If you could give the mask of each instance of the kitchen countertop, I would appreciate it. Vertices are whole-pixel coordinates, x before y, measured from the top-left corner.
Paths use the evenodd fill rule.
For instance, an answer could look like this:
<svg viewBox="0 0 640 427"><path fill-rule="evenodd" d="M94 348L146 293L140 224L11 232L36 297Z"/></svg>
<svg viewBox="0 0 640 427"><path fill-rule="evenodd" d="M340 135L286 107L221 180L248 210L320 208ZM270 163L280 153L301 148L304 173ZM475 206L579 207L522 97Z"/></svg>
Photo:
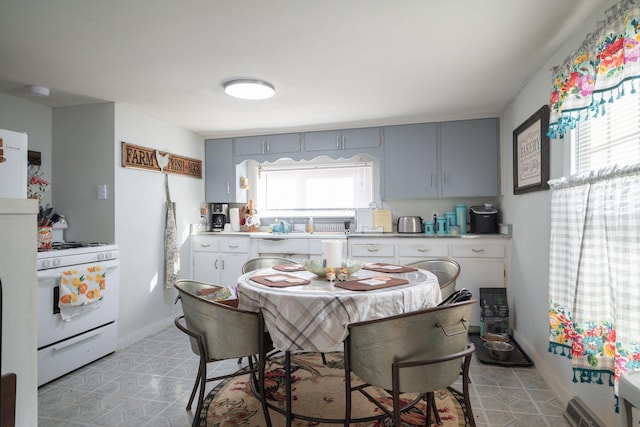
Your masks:
<svg viewBox="0 0 640 427"><path fill-rule="evenodd" d="M333 239L360 238L404 238L451 239L471 239L486 238L511 239L511 236L506 234L471 234L471 233L455 235L426 235L422 233L399 233L395 232L387 233L352 233L316 232L312 233L300 232L292 232L284 234L265 232L231 232L221 231L219 232L198 232L199 235L246 235L251 238L260 239L270 238L275 239Z"/></svg>

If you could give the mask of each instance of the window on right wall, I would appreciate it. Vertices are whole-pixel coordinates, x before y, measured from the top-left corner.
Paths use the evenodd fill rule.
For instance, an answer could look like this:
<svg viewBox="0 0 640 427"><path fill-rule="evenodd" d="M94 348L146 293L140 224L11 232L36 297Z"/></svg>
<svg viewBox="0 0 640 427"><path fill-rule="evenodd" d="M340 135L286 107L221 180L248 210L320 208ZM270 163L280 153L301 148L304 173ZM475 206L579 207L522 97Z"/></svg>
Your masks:
<svg viewBox="0 0 640 427"><path fill-rule="evenodd" d="M571 141L571 175L580 175L616 165L621 167L640 163L640 93L631 93L604 105L604 114L600 114L598 117L584 118L577 123L576 129L572 132Z"/></svg>

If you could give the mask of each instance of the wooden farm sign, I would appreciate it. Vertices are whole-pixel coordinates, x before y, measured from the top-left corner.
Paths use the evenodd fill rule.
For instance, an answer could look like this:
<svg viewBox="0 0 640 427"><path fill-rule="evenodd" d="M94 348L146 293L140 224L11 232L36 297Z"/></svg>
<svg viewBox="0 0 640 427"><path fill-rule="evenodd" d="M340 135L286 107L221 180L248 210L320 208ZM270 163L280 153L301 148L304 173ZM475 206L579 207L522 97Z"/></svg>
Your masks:
<svg viewBox="0 0 640 427"><path fill-rule="evenodd" d="M122 167L141 169L160 172L163 171L167 173L185 175L202 179L202 161L155 150L148 148L130 144L122 141ZM162 170L159 162L167 162Z"/></svg>

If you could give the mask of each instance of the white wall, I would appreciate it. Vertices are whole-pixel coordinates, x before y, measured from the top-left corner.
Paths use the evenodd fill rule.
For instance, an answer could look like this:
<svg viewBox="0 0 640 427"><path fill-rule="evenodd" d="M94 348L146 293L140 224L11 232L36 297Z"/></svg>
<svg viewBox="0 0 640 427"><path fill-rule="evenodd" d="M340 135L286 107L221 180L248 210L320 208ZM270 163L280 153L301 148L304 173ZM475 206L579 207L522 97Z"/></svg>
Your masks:
<svg viewBox="0 0 640 427"><path fill-rule="evenodd" d="M42 174L42 178L50 182L52 181L51 164L52 166L52 113L51 108L23 99L0 93L0 128L27 133L28 137L28 146L29 150L41 152L42 164L40 170ZM43 196L43 205L52 201L52 192L50 191Z"/></svg>
<svg viewBox="0 0 640 427"><path fill-rule="evenodd" d="M114 138L114 103L97 103L87 105L53 108L53 193L54 207L57 213L66 215L68 226L65 233L65 241L84 241L113 243L115 235L114 226L114 148L112 142ZM103 184L108 186L108 199L98 200L97 186Z"/></svg>
<svg viewBox="0 0 640 427"><path fill-rule="evenodd" d="M204 159L204 138L191 132L170 125L122 106L115 105L115 151L113 161L115 165L115 241L120 247L121 268L120 309L119 328L120 346L133 342L170 323L179 311L179 305L174 305L176 290L164 288L163 251L165 216L165 200L164 177L162 173L121 167L121 141L197 159ZM202 180L191 177L170 174L169 179L171 198L176 204L178 232L181 243L181 277L186 278L190 277L189 240L189 224L198 222L200 218L200 205L204 198L204 173Z"/></svg>
<svg viewBox="0 0 640 427"><path fill-rule="evenodd" d="M594 31L598 20L604 19L604 10L617 2L609 1L600 11L587 19L582 26L530 80L503 114L501 130L501 151L503 194L502 205L503 221L513 224L513 235L511 261L511 277L509 289L514 305L510 311L516 340L533 359L538 369L566 404L573 395L580 396L608 426L617 425L618 421L614 409L613 388L604 385L572 383L573 373L569 359L548 352L548 297L549 248L551 191L542 191L513 196L513 166L512 131L543 105L548 103L552 86L550 68L560 63L574 50L578 48L588 32ZM551 179L563 176L564 142L559 140L551 140L550 171Z"/></svg>

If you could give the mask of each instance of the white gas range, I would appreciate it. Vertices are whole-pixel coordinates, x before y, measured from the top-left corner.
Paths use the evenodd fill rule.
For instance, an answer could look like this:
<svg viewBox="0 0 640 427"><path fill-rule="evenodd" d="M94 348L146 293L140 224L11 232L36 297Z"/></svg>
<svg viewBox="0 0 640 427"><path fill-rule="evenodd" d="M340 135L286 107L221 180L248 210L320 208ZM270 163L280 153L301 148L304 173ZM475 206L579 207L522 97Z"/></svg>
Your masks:
<svg viewBox="0 0 640 427"><path fill-rule="evenodd" d="M68 242L53 245L52 249L38 253L37 262L37 298L38 332L37 336L38 358L38 386L46 383L115 351L117 344L117 326L119 301L119 249L117 245L102 243ZM87 303L84 293L91 290L77 288L78 300L67 307L61 300L61 280L63 276L85 280L83 275L90 279L89 286L98 286L101 300ZM96 284L97 278L93 272L99 272L103 282ZM82 301L86 301L84 306L78 306Z"/></svg>

